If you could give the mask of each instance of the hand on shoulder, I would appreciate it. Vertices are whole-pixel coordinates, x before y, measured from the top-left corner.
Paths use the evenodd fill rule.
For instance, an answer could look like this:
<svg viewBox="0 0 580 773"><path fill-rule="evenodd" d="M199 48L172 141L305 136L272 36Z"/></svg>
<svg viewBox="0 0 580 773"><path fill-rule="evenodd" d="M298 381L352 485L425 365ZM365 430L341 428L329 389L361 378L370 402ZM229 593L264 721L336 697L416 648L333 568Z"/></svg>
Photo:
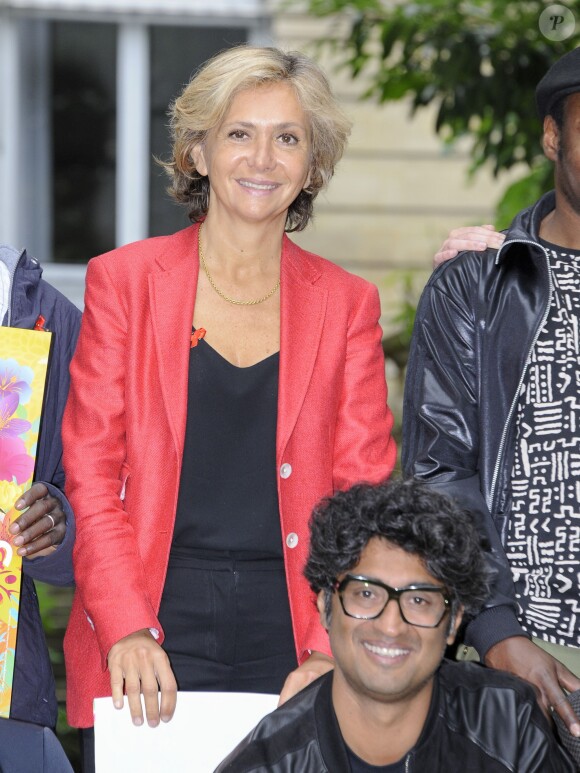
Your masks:
<svg viewBox="0 0 580 773"><path fill-rule="evenodd" d="M312 682L321 676L334 668L334 660L327 655L317 652L312 652L312 654L296 669L290 673L285 682L280 696L278 706L280 706Z"/></svg>
<svg viewBox="0 0 580 773"><path fill-rule="evenodd" d="M536 689L540 706L549 717L550 710L554 711L561 717L573 736L580 737L580 719L575 714L570 704L566 699L566 693L580 689L580 680L560 662L524 636L517 636L508 638L494 645L487 653L484 659L485 665L501 670L507 671L531 683Z"/></svg>
<svg viewBox="0 0 580 773"><path fill-rule="evenodd" d="M450 231L448 236L434 256L433 261L433 269L446 261L452 259L461 251L483 251L489 248L498 249L503 243L505 239L505 235L496 231L494 226L490 224L485 225L461 227Z"/></svg>

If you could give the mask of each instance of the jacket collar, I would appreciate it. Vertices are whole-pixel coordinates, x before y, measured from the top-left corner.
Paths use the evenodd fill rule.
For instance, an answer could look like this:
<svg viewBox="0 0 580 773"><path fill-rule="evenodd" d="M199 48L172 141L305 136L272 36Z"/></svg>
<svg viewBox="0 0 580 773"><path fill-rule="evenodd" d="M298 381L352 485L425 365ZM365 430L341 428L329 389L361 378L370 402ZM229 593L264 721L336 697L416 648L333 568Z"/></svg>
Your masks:
<svg viewBox="0 0 580 773"><path fill-rule="evenodd" d="M199 225L193 225L171 236L160 238L161 249L155 259L159 269L149 274L149 290L156 351L159 365L163 399L178 453L181 459L185 432L190 346L190 334L199 272L198 237ZM277 464L281 463L282 454L298 418L312 375L320 344L327 303L328 291L318 284L321 273L317 259L284 236L282 246L281 273L280 352L277 442Z"/></svg>
<svg viewBox="0 0 580 773"><path fill-rule="evenodd" d="M332 671L320 677L320 688L314 704L314 716L320 751L328 771L349 771L350 765L346 749L332 702L332 693L333 673Z"/></svg>
<svg viewBox="0 0 580 773"><path fill-rule="evenodd" d="M188 268L185 264L187 261L191 261L192 257L197 257L197 233L199 228L199 224L195 224L187 227L168 236L157 237L150 240L151 245L157 242L159 247L155 257L155 261L162 272L170 272L175 269L180 268L184 270Z"/></svg>
<svg viewBox="0 0 580 773"><path fill-rule="evenodd" d="M517 245L524 245L530 248L530 252L533 258L544 258L546 252L539 242L539 232L542 221L549 213L555 209L555 191L550 191L539 199L536 203L517 214L506 233L505 241L498 251L496 258L496 265Z"/></svg>
<svg viewBox="0 0 580 773"><path fill-rule="evenodd" d="M429 710L422 730L418 740L414 747L408 753L412 757L428 744L432 735L436 730L436 726L439 720L440 708L440 670L446 665L444 660L433 677L433 688Z"/></svg>
<svg viewBox="0 0 580 773"><path fill-rule="evenodd" d="M529 207L518 214L514 219L507 233L507 238L516 240L521 239L538 241L540 228L542 221L550 212L554 210L556 205L555 192L551 191L542 196L539 200Z"/></svg>
<svg viewBox="0 0 580 773"><path fill-rule="evenodd" d="M42 268L36 259L28 255L25 249L19 250L6 245L0 245L0 259L7 267L10 273L9 307L4 320L5 324L25 328L33 328L38 312L36 304L31 302L32 292L39 284L42 276Z"/></svg>
<svg viewBox="0 0 580 773"><path fill-rule="evenodd" d="M321 685L314 705L315 720L321 753L329 771L349 770L348 755L332 702L332 671L321 677ZM437 725L439 713L440 699L439 670L434 676L433 690L428 714L419 738L415 746L406 753L405 758L409 756L414 757L428 742Z"/></svg>
<svg viewBox="0 0 580 773"><path fill-rule="evenodd" d="M0 245L0 259L6 266L12 275L16 269L16 267L21 258L26 259L26 249L19 250L8 245Z"/></svg>
<svg viewBox="0 0 580 773"><path fill-rule="evenodd" d="M309 254L298 247L285 236L282 247L281 275L280 352L277 442L277 464L281 463L284 449L293 430L304 400L312 375L320 344L327 303L328 291L316 284L321 272Z"/></svg>
<svg viewBox="0 0 580 773"><path fill-rule="evenodd" d="M161 241L162 248L154 258L160 270L149 273L148 279L153 331L163 400L178 458L182 459L187 411L187 399L191 329L199 269L197 238L199 225L193 225Z"/></svg>

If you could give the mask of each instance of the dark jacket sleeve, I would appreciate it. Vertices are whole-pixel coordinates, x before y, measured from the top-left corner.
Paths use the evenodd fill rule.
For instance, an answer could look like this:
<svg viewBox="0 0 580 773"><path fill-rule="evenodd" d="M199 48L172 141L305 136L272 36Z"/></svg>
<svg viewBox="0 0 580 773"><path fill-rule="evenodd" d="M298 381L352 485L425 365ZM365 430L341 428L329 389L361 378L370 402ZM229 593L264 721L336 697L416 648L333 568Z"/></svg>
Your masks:
<svg viewBox="0 0 580 773"><path fill-rule="evenodd" d="M72 558L72 550L75 538L75 523L73 511L64 493L65 478L62 461L61 423L70 383L69 364L75 349L80 327L81 312L68 300L43 282L45 301L43 308L47 326L53 335L45 400L34 481L45 483L51 494L60 500L66 517L67 530L64 540L51 555L23 561L23 571L32 578L55 585L71 585L74 581Z"/></svg>
<svg viewBox="0 0 580 773"><path fill-rule="evenodd" d="M442 267L433 276L424 291L418 306L405 386L402 459L405 474L420 479L455 499L459 504L472 512L482 533L490 545L489 560L496 574L494 591L484 610L467 628L466 642L475 646L482 658L492 645L513 635L525 635L516 618L517 608L511 574L501 541L482 493L478 468L480 423L478 405L480 395L477 320L473 314L468 280L462 278L442 287L436 280L447 267Z"/></svg>

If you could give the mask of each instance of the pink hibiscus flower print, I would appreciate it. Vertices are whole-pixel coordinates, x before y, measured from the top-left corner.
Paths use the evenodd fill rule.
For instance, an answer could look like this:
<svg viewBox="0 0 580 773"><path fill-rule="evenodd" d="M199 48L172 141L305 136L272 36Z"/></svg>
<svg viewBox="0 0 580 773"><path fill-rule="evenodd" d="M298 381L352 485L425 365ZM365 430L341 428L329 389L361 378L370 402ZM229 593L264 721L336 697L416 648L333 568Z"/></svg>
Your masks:
<svg viewBox="0 0 580 773"><path fill-rule="evenodd" d="M22 484L31 478L34 468L34 458L27 453L24 441L20 438L13 436L0 434L0 480L5 480L10 481L15 480L17 484Z"/></svg>
<svg viewBox="0 0 580 773"><path fill-rule="evenodd" d="M16 392L0 391L0 437L16 437L28 431L31 427L31 423L26 420L17 418L13 416L19 404L19 396Z"/></svg>
<svg viewBox="0 0 580 773"><path fill-rule="evenodd" d="M28 402L32 393L31 384L34 375L32 369L26 366L20 365L15 359L11 358L6 360L0 359L0 394L5 396L9 394L17 395L20 403L25 404Z"/></svg>

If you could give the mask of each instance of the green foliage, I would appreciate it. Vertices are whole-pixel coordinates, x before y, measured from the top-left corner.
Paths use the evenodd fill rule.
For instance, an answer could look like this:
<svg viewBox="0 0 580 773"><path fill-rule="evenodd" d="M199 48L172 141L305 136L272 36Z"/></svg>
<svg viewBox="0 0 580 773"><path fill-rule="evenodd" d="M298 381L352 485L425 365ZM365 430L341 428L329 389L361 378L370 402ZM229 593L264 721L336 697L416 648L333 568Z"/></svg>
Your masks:
<svg viewBox="0 0 580 773"><path fill-rule="evenodd" d="M415 277L412 271L391 271L385 283L397 287L400 301L397 311L388 322L396 331L382 339L382 344L385 357L396 364L401 374L405 371L415 318L417 293L414 283Z"/></svg>
<svg viewBox="0 0 580 773"><path fill-rule="evenodd" d="M533 96L536 85L552 63L578 43L576 37L560 42L550 41L540 33L538 22L541 13L549 3L538 0L508 3L504 0L351 0L306 0L308 13L342 22L334 26L335 31L346 27L346 36L337 33L318 42L332 49L340 66L348 69L354 79L364 76L365 84L362 96L380 102L410 98L413 112L432 103L437 106L435 129L448 143L465 136L471 139L472 172L488 161L495 175L521 161L533 168L542 154L538 140L541 131ZM580 9L578 1L566 3L571 10Z"/></svg>
<svg viewBox="0 0 580 773"><path fill-rule="evenodd" d="M513 219L515 214L528 206L553 187L553 166L543 157L530 173L508 186L502 197L496 206L496 227L501 230L507 228Z"/></svg>
<svg viewBox="0 0 580 773"><path fill-rule="evenodd" d="M52 592L52 587L37 581L35 585L42 617L43 625L46 634L53 634L57 626L57 622L54 618L58 608L58 601Z"/></svg>
<svg viewBox="0 0 580 773"><path fill-rule="evenodd" d="M36 581L35 585L42 617L45 634L55 677L59 709L57 725L57 734L75 771L80 771L80 765L78 739L77 731L69 727L66 720L66 714L64 706L65 694L65 671L63 649L63 639L71 605L73 588L56 587Z"/></svg>

